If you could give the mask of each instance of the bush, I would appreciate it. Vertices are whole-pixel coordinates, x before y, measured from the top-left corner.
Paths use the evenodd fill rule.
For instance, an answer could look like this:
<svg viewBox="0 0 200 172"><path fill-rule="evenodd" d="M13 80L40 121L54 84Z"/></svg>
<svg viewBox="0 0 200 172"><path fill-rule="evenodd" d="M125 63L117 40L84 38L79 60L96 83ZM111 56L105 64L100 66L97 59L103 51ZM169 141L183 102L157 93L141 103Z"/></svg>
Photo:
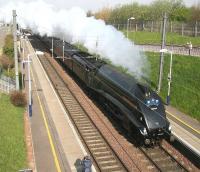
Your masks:
<svg viewBox="0 0 200 172"><path fill-rule="evenodd" d="M14 60L9 58L8 56L4 55L3 54L0 58L0 62L2 67L3 67L3 69L7 70L9 68L13 68L14 66Z"/></svg>
<svg viewBox="0 0 200 172"><path fill-rule="evenodd" d="M12 58L14 57L14 49L13 36L11 35L7 35L5 39L5 44L3 48L3 53L9 57Z"/></svg>
<svg viewBox="0 0 200 172"><path fill-rule="evenodd" d="M23 107L27 105L27 103L26 94L24 92L18 91L13 91L10 96L11 103L16 106L19 106Z"/></svg>

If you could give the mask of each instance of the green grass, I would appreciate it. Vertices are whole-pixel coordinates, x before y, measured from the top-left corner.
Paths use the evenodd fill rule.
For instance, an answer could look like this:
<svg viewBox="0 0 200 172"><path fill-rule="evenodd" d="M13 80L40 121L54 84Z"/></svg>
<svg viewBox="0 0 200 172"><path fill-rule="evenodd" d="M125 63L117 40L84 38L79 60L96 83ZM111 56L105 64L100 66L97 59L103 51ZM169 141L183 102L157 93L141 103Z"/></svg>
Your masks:
<svg viewBox="0 0 200 172"><path fill-rule="evenodd" d="M171 94L171 105L175 107L200 121L200 105L199 107L200 101L200 58L193 57L189 56L173 55L172 79ZM151 65L151 80L153 83L152 88L155 88L155 85L157 85L159 66L159 53L152 53L148 52L146 54ZM170 56L166 54L165 53L164 60L164 71L161 92L161 96L166 103L167 89L168 88L167 81L167 75L169 71L169 66Z"/></svg>
<svg viewBox="0 0 200 172"><path fill-rule="evenodd" d="M161 44L161 33L157 32L149 32L143 31L140 31L136 32L129 32L129 39L134 41L137 44ZM188 44L186 43L192 41L190 42L194 45L192 46L200 46L200 39L199 37L183 36L179 35L181 34L171 33L167 33L166 39L166 43L169 45L184 45ZM124 32L126 36L126 31L124 31Z"/></svg>
<svg viewBox="0 0 200 172"><path fill-rule="evenodd" d="M24 108L16 107L11 104L8 96L0 93L0 172L15 172L26 167L27 166L26 159L26 153L24 137L24 125L23 118Z"/></svg>

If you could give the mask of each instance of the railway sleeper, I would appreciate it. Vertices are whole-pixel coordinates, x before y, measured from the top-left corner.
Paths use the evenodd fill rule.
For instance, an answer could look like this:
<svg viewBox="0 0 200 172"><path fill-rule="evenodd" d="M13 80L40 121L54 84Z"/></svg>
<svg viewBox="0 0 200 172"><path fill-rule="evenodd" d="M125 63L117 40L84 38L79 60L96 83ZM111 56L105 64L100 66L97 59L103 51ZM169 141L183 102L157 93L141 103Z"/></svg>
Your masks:
<svg viewBox="0 0 200 172"><path fill-rule="evenodd" d="M91 144L92 143L88 144L90 148L91 146L91 148L94 147L98 147L96 146L100 147L104 147L107 146L103 143L93 143Z"/></svg>
<svg viewBox="0 0 200 172"><path fill-rule="evenodd" d="M109 149L105 146L103 147L91 147L90 149L93 151L99 152L104 151L109 151Z"/></svg>
<svg viewBox="0 0 200 172"><path fill-rule="evenodd" d="M69 113L70 111L71 116L73 116L74 118L81 119L79 118L83 119L87 119L86 118L85 114L77 110L69 110L68 108ZM89 121L89 120L88 119L88 121Z"/></svg>
<svg viewBox="0 0 200 172"><path fill-rule="evenodd" d="M81 126L91 126L90 122L89 124L88 121L84 121L84 122L77 120L79 121L74 122L78 125Z"/></svg>
<svg viewBox="0 0 200 172"><path fill-rule="evenodd" d="M71 103L75 103L73 102L75 101L70 98L66 97L62 97L62 95L61 95L63 102L68 103L69 103L70 106Z"/></svg>
<svg viewBox="0 0 200 172"><path fill-rule="evenodd" d="M85 119L84 115L77 115L73 114L69 111L72 117L75 122L81 119Z"/></svg>
<svg viewBox="0 0 200 172"><path fill-rule="evenodd" d="M101 160L97 162L103 166L111 166L116 165L119 163L115 160L117 159L112 159L108 160L104 161L106 160Z"/></svg>
<svg viewBox="0 0 200 172"><path fill-rule="evenodd" d="M100 139L96 139L98 140L87 140L87 143L90 143L88 144L93 143L102 143L104 142Z"/></svg>
<svg viewBox="0 0 200 172"><path fill-rule="evenodd" d="M117 165L114 165L110 166L105 166L101 167L101 171L104 172L110 172L119 171L123 171L121 166Z"/></svg>
<svg viewBox="0 0 200 172"><path fill-rule="evenodd" d="M84 127L88 126L92 126L90 123L86 122L82 122L76 121L75 123L80 126Z"/></svg>
<svg viewBox="0 0 200 172"><path fill-rule="evenodd" d="M85 136L84 138L86 139L95 140L102 139L101 136Z"/></svg>
<svg viewBox="0 0 200 172"><path fill-rule="evenodd" d="M111 152L107 150L103 150L105 151L96 152L98 151L92 153L95 155L93 156L98 157L111 155L113 156Z"/></svg>
<svg viewBox="0 0 200 172"><path fill-rule="evenodd" d="M67 105L68 110L73 112L74 110L75 112L78 111L83 113L83 111L78 104L77 106L72 103L67 103L69 102L66 103L65 101L65 105Z"/></svg>
<svg viewBox="0 0 200 172"><path fill-rule="evenodd" d="M88 137L93 136L98 136L99 134L98 133L94 131L93 133L89 133L85 132L83 133L82 131L82 135L85 137L90 136Z"/></svg>
<svg viewBox="0 0 200 172"><path fill-rule="evenodd" d="M95 127L91 126L84 126L86 127L82 126L78 126L79 129L83 131L85 129L93 129Z"/></svg>
<svg viewBox="0 0 200 172"><path fill-rule="evenodd" d="M95 135L96 136L100 136L96 129L92 127L91 129L86 129L82 130L82 134L85 136L90 136ZM89 131L91 132L88 132Z"/></svg>
<svg viewBox="0 0 200 172"><path fill-rule="evenodd" d="M113 154L108 154L110 155L102 155L96 156L96 159L101 160L102 159L106 159L104 160L109 159L113 159Z"/></svg>
<svg viewBox="0 0 200 172"><path fill-rule="evenodd" d="M74 116L80 117L78 116L80 116L85 118L85 114L81 109L75 108L68 108L68 105L66 106L69 112ZM65 105L66 105L66 104L65 103Z"/></svg>
<svg viewBox="0 0 200 172"><path fill-rule="evenodd" d="M69 90L65 87L67 86L63 87L57 87L57 91L61 94L68 96L69 94Z"/></svg>
<svg viewBox="0 0 200 172"><path fill-rule="evenodd" d="M79 119L80 120L76 122L89 122L89 120L86 116L83 120L83 118ZM74 117L77 116L81 115L79 114L73 114ZM82 114L81 116L83 116Z"/></svg>
<svg viewBox="0 0 200 172"><path fill-rule="evenodd" d="M95 131L92 129L89 129L82 131L82 133L93 133Z"/></svg>

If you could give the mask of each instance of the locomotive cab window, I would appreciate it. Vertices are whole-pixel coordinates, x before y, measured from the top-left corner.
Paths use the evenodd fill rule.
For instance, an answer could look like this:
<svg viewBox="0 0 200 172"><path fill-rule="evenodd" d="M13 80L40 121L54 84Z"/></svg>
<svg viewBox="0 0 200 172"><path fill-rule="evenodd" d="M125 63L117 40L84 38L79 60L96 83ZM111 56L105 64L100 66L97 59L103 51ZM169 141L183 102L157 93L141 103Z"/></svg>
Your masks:
<svg viewBox="0 0 200 172"><path fill-rule="evenodd" d="M158 99L154 98L154 95L152 91L147 87L143 86L139 84L138 85L142 93L142 97L144 102L146 106L150 108L152 110L157 110L158 106L159 106L160 102Z"/></svg>

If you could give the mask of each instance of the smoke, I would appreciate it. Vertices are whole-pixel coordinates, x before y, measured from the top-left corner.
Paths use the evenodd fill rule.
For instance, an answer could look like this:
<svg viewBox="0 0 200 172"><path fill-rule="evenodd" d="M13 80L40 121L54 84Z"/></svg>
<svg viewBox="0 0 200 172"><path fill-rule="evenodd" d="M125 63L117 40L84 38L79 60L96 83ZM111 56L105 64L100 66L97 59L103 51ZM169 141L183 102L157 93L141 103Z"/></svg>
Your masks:
<svg viewBox="0 0 200 172"><path fill-rule="evenodd" d="M85 11L78 7L71 8L70 10L58 9L52 5L40 0L32 2L21 2L9 3L5 5L0 8L0 19L9 22L12 20L12 10L15 9L17 13L17 21L23 28L30 27L32 31L41 35L56 36L69 42L74 43L78 42L82 44L88 49L90 53L98 54L103 57L109 59L112 63L116 65L120 65L128 69L129 72L133 74L138 78L142 76L147 77L147 72L144 73L144 68L146 72L148 70L148 64L145 55L140 53L139 49L135 47L133 42L131 42L125 37L123 33L118 31L114 27L105 24L104 20L97 20L93 17L87 17Z"/></svg>

